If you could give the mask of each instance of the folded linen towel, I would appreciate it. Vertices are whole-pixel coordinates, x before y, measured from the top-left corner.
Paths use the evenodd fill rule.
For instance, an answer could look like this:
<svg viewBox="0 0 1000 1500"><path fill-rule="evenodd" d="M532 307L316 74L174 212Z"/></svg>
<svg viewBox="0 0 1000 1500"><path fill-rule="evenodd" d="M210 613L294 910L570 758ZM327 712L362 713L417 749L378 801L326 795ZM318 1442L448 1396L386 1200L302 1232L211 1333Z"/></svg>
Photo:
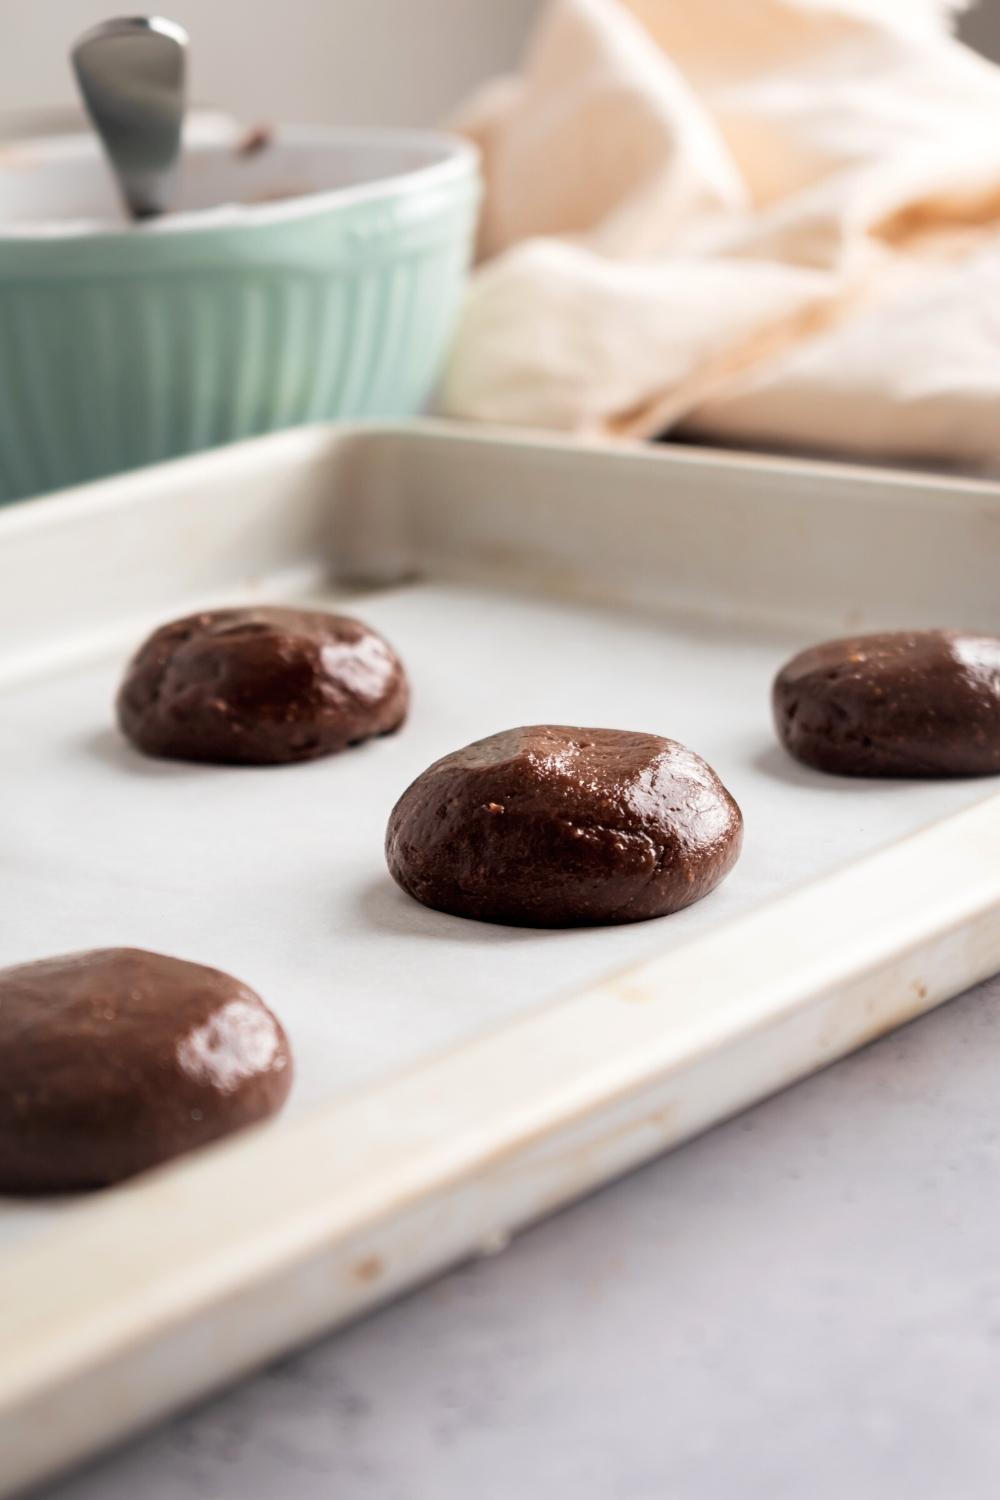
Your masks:
<svg viewBox="0 0 1000 1500"><path fill-rule="evenodd" d="M936 0L549 0L518 76L488 84L454 122L480 144L487 183L479 256L443 391L445 410L466 418L587 432L647 436L673 426L712 439L981 464L1000 455L1000 71L950 35L950 5Z"/></svg>

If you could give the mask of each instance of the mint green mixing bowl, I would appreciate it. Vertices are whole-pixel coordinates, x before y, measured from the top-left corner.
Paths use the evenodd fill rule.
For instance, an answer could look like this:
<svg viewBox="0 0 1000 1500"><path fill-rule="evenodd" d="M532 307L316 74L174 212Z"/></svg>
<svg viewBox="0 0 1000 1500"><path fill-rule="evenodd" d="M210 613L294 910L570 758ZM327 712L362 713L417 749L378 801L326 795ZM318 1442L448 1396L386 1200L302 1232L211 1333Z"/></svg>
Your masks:
<svg viewBox="0 0 1000 1500"><path fill-rule="evenodd" d="M476 154L462 141L431 133L284 129L256 152L240 152L233 141L205 143L188 148L177 213L138 226L125 222L96 146L84 137L12 146L0 154L0 503L284 426L330 418L413 414L425 402L444 356L471 251L479 191Z"/></svg>

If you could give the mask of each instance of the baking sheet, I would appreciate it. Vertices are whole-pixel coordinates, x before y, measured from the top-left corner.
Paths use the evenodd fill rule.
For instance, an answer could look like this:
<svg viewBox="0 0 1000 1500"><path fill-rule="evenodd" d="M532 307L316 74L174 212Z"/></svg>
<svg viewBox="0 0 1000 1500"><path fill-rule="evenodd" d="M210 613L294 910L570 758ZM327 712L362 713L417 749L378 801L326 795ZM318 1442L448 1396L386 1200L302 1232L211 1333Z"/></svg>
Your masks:
<svg viewBox="0 0 1000 1500"><path fill-rule="evenodd" d="M665 951L746 909L978 799L994 789L990 782L880 783L826 777L799 767L778 749L770 723L768 687L787 654L815 637L815 626L781 629L566 603L534 593L430 580L363 594L313 596L313 602L358 613L388 636L407 662L413 685L412 716L402 732L333 758L287 768L220 768L151 761L132 751L113 727L111 705L124 660L135 641L129 634L94 661L14 686L2 693L0 752L4 781L0 878L5 893L1 963L96 946L136 944L231 970L260 990L288 1027L298 1067L289 1116L326 1102L611 972ZM652 730L684 741L712 763L743 808L747 826L743 856L729 879L708 900L666 919L621 928L547 932L475 924L426 910L396 890L385 869L381 846L389 809L406 784L437 755L511 725L543 721ZM0 1241L24 1237L66 1210L66 1202L21 1204L0 1200ZM257 580L256 597L269 596L267 580Z"/></svg>
<svg viewBox="0 0 1000 1500"><path fill-rule="evenodd" d="M294 430L97 484L0 515L0 869L5 874L0 963L93 942L144 942L232 968L260 987L288 1020L300 1055L301 1085L286 1116L99 1194L0 1211L4 1338L0 1342L0 1492L40 1478L472 1253L496 1250L513 1231L1000 969L1000 795L995 781L936 786L836 783L787 763L772 742L766 691L776 665L803 641L861 629L946 624L996 631L1000 487L830 466L556 440L417 423ZM713 759L747 810L748 852L722 890L689 912L638 927L578 934L484 928L425 911L396 892L382 870L381 833L391 800L434 755L507 723L543 718L613 722L676 734ZM304 598L348 581L347 603L397 640L416 681L415 717L403 735L309 767L257 770L173 766L140 760L112 732L110 702L127 652L159 621L215 602Z"/></svg>

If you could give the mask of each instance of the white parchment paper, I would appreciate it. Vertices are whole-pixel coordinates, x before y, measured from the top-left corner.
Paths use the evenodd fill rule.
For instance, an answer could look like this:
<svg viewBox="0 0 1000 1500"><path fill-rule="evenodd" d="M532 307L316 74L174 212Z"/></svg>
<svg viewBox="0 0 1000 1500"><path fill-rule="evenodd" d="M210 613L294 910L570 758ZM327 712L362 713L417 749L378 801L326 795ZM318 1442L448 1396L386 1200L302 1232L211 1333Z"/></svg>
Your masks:
<svg viewBox="0 0 1000 1500"><path fill-rule="evenodd" d="M459 586L423 583L350 599L349 609L385 632L406 660L414 687L411 719L400 734L300 768L205 768L144 759L118 737L110 706L131 641L106 660L12 688L3 695L0 716L0 965L96 946L139 945L230 970L258 989L281 1017L291 1036L298 1074L288 1109L296 1112L401 1067L611 971L642 959L993 791L992 782L919 783L850 781L813 774L786 759L770 726L769 681L785 657L808 638L646 618ZM397 890L386 873L382 849L386 818L398 794L431 760L473 739L516 724L547 722L651 730L679 739L709 759L744 809L747 833L742 859L721 889L697 906L667 919L616 929L543 933L475 924L425 910ZM38 1227L65 1205L0 1203L0 1239Z"/></svg>

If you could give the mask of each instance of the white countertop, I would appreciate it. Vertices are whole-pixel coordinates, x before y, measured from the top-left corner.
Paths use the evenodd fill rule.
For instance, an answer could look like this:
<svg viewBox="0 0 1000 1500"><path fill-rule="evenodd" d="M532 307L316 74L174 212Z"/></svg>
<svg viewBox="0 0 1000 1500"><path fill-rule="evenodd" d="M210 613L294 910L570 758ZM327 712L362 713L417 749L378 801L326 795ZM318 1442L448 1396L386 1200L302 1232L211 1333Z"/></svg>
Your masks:
<svg viewBox="0 0 1000 1500"><path fill-rule="evenodd" d="M675 1152L521 1237L503 1255L463 1268L43 1492L54 1500L575 1500L996 1500L1000 1471L1000 980L996 980Z"/></svg>

